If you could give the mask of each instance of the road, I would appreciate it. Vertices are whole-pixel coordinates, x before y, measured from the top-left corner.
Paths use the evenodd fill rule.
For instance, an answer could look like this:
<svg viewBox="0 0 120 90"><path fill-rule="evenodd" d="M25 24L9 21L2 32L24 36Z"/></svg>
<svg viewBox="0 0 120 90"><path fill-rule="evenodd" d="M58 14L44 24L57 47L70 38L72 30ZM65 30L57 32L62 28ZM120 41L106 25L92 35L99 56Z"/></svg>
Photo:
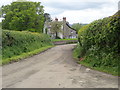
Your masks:
<svg viewBox="0 0 120 90"><path fill-rule="evenodd" d="M6 65L3 66L2 70L3 70L2 74L3 78L3 88L117 88L118 86L118 78L115 76L114 76L100 72L93 70L90 69L76 63L76 62L72 57L72 51L75 46L75 44L70 44L66 45L59 45L52 48L42 53L26 59L22 60L21 61Z"/></svg>

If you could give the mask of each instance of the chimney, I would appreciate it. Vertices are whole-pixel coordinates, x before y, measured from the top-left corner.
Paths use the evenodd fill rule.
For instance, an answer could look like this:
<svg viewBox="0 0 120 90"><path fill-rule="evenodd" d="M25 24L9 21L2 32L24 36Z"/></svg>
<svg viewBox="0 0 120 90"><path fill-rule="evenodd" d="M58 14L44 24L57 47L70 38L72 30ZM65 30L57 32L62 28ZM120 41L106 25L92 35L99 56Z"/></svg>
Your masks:
<svg viewBox="0 0 120 90"><path fill-rule="evenodd" d="M63 17L63 21L66 21L66 17Z"/></svg>
<svg viewBox="0 0 120 90"><path fill-rule="evenodd" d="M55 21L58 21L58 18L55 18Z"/></svg>

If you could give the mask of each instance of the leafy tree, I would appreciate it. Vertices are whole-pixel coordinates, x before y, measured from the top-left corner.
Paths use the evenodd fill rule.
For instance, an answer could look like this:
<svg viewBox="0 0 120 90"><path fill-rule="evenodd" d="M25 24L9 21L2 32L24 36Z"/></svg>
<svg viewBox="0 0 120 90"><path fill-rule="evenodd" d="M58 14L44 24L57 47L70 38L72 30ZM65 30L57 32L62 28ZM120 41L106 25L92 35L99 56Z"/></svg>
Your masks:
<svg viewBox="0 0 120 90"><path fill-rule="evenodd" d="M2 8L0 6L0 19L2 16Z"/></svg>
<svg viewBox="0 0 120 90"><path fill-rule="evenodd" d="M52 21L51 17L49 13L45 13L44 15L46 23L47 22L51 22Z"/></svg>
<svg viewBox="0 0 120 90"><path fill-rule="evenodd" d="M72 26L72 28L74 28L77 32L77 34L79 30L85 25L87 24L74 23Z"/></svg>
<svg viewBox="0 0 120 90"><path fill-rule="evenodd" d="M44 28L45 31L42 31L47 34L48 30L49 27L52 20L52 19L49 13L45 13L44 15L45 19Z"/></svg>
<svg viewBox="0 0 120 90"><path fill-rule="evenodd" d="M38 2L27 2L29 1L19 2L20 1L11 3L11 5L8 5L2 6L2 17L6 18L2 21L2 28L5 29L13 30L24 31L26 30L31 31L38 32L42 32L42 31L44 24L44 10L42 5L39 5L42 3Z"/></svg>
<svg viewBox="0 0 120 90"><path fill-rule="evenodd" d="M51 23L51 29L50 29L53 34L55 34L55 38L58 38L58 33L61 32L61 28L62 22L54 21L52 22Z"/></svg>

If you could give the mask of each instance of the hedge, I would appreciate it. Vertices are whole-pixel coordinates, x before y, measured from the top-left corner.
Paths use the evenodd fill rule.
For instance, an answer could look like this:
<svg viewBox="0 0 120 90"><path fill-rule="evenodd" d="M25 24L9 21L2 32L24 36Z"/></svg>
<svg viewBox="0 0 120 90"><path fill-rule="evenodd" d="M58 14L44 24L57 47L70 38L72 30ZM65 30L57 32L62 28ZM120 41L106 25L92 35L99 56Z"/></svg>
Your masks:
<svg viewBox="0 0 120 90"><path fill-rule="evenodd" d="M52 46L52 43L50 37L48 35L44 34L37 33L33 32L34 33L30 32L22 31L17 31L3 30L2 37L2 56L3 62L5 59L9 59L13 57L21 55L21 54L30 52L35 50L38 49L48 46Z"/></svg>
<svg viewBox="0 0 120 90"><path fill-rule="evenodd" d="M119 37L120 31L120 14L116 13L118 14L116 14L112 16L97 20L96 20L88 25L85 26L80 29L79 32L78 38L80 47L79 49L80 51L79 58L83 58L84 56L84 60L82 62L88 63L91 67L104 67L111 68L112 72L118 73L118 59L120 59L120 35Z"/></svg>

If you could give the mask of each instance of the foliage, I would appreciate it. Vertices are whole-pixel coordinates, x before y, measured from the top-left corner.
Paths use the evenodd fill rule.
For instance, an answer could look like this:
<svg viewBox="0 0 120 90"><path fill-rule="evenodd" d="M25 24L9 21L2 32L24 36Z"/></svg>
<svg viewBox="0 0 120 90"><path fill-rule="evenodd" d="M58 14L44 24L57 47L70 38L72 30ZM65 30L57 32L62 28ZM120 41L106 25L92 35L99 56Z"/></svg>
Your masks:
<svg viewBox="0 0 120 90"><path fill-rule="evenodd" d="M2 6L2 17L6 18L2 21L2 28L4 29L15 30L20 31L24 31L28 30L29 32L29 30L33 32L42 32L42 31L44 24L44 12L43 7L40 2L30 2L26 1L28 2L13 2L9 5Z"/></svg>
<svg viewBox="0 0 120 90"><path fill-rule="evenodd" d="M20 60L34 55L42 52L54 46L51 45L49 46L42 47L38 49L36 49L34 50L29 52L20 54L21 55L10 57L12 58L3 59L2 62L0 60L0 65L2 65L6 64Z"/></svg>
<svg viewBox="0 0 120 90"><path fill-rule="evenodd" d="M1 22L0 23L0 63L1 65L2 57L2 33Z"/></svg>
<svg viewBox="0 0 120 90"><path fill-rule="evenodd" d="M2 44L3 48L2 46L2 52L3 56L2 54L3 61L6 59L21 55L21 54L30 52L35 50L38 49L43 48L41 47L51 46L52 44L49 36L44 34L35 33L35 32L19 31L15 31L3 30L2 39L3 39L2 42L3 46Z"/></svg>
<svg viewBox="0 0 120 90"><path fill-rule="evenodd" d="M79 32L78 39L80 44L79 44L81 49L79 49L81 53L80 52L79 57L84 57L84 61L81 61L87 63L92 67L101 67L114 68L114 71L111 72L118 72L118 59L120 59L120 41L119 32L120 34L120 15L114 15L112 16L101 19L95 21L90 24L83 27L79 30Z"/></svg>
<svg viewBox="0 0 120 90"><path fill-rule="evenodd" d="M78 34L78 32L82 27L86 25L86 24L75 23L72 25L72 29L73 27L77 32Z"/></svg>
<svg viewBox="0 0 120 90"><path fill-rule="evenodd" d="M47 22L51 22L52 21L51 17L49 13L45 13L44 15L46 23Z"/></svg>
<svg viewBox="0 0 120 90"><path fill-rule="evenodd" d="M52 19L49 13L45 13L44 15L45 19L44 30L43 32L47 34L48 34L49 30L48 28L50 28L50 24L52 20Z"/></svg>
<svg viewBox="0 0 120 90"><path fill-rule="evenodd" d="M0 19L2 16L2 8L0 6Z"/></svg>
<svg viewBox="0 0 120 90"><path fill-rule="evenodd" d="M51 23L51 29L50 29L53 34L55 34L57 40L58 36L58 33L61 32L61 28L62 22L54 21L52 22Z"/></svg>
<svg viewBox="0 0 120 90"><path fill-rule="evenodd" d="M75 47L73 51L73 58L77 60L79 57L80 59L79 55L80 57L81 49L80 51L81 48L79 44L79 41L78 43Z"/></svg>

